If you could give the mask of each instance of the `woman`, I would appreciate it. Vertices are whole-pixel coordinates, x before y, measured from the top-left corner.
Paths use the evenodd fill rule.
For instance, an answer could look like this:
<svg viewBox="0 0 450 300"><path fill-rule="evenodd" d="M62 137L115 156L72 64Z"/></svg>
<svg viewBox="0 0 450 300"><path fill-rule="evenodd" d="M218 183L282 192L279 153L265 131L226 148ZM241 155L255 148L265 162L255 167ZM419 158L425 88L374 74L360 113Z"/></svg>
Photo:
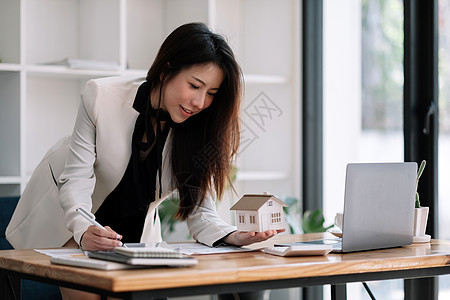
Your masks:
<svg viewBox="0 0 450 300"><path fill-rule="evenodd" d="M204 24L192 23L179 27L167 37L145 79L140 78L118 77L90 80L83 91L81 104L72 136L60 142L49 151L35 171L20 200L7 230L7 238L15 248L57 247L75 242L85 250L108 250L127 242L161 242L160 224L157 212L157 206L177 189L181 201L176 217L187 222L191 235L198 241L211 246L221 242L238 245L244 245L265 240L278 233L271 230L264 232L239 232L219 218L215 210L214 196L220 199L229 180L232 159L239 148L239 114L242 86L241 71L230 48L222 36L212 33ZM94 213L99 224L108 225L106 231L94 226L76 212L78 207Z"/></svg>

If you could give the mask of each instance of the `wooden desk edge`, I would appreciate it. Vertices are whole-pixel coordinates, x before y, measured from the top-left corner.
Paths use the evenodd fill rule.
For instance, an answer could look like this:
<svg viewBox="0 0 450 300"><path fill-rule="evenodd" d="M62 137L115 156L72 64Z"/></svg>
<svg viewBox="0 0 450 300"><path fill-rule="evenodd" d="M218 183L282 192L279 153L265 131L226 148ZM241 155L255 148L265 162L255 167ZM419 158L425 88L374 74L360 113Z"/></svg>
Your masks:
<svg viewBox="0 0 450 300"><path fill-rule="evenodd" d="M280 280L347 275L354 274L395 271L405 271L413 269L426 269L450 266L450 242L437 240L433 240L430 245L413 245L403 248L410 255L406 257L390 257L389 262L390 266L386 266L386 257L402 250L390 249L361 252L350 254L332 254L322 257L300 257L286 258L274 256L259 252L196 256L199 260L199 265L194 267L162 269L138 270L103 271L51 264L49 257L31 250L8 250L0 251L0 268L11 270L15 272L48 278L55 280L68 279L63 281L114 292L125 292L133 290L152 290L214 285L234 284L258 281ZM300 238L309 238L306 234Z"/></svg>

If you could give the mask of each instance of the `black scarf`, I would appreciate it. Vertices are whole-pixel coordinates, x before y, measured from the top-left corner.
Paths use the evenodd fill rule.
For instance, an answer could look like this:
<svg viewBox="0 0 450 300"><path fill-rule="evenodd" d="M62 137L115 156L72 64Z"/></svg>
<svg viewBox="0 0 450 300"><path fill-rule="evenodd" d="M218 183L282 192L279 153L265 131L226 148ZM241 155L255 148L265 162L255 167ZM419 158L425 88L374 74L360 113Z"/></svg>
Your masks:
<svg viewBox="0 0 450 300"><path fill-rule="evenodd" d="M130 163L133 163L133 176L135 183L135 187L138 193L139 208L148 205L148 199L151 195L150 203L155 200L156 184L156 174L159 170L159 197L161 197L162 189L161 179L162 173L162 154L164 145L172 122L169 114L161 109L155 109L151 106L150 95L150 86L146 81L139 87L133 107L140 114L137 119L132 139L132 153ZM153 143L156 143L146 158L141 162L139 153L148 151ZM161 129L161 121L166 121L166 125L163 132ZM156 123L156 136L152 122L152 118ZM146 135L146 143L141 140L145 133Z"/></svg>

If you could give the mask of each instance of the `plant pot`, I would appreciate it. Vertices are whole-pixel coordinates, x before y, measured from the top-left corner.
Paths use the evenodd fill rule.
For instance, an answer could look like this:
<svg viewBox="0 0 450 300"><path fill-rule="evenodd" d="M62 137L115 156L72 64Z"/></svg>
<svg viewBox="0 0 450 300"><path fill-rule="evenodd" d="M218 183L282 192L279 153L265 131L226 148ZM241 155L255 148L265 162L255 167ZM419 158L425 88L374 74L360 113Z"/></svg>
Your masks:
<svg viewBox="0 0 450 300"><path fill-rule="evenodd" d="M426 235L425 232L427 224L429 209L429 207L421 207L419 208L415 208L414 219L414 229L413 233L415 240L419 240L420 237L424 237L423 241L429 241L429 235Z"/></svg>

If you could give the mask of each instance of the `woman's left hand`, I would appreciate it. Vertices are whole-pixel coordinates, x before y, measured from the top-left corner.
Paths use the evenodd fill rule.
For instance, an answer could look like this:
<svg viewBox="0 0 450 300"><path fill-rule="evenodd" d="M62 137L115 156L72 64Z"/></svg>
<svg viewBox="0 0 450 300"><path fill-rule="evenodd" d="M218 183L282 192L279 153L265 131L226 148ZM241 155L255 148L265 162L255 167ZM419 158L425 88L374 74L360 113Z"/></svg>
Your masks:
<svg viewBox="0 0 450 300"><path fill-rule="evenodd" d="M252 231L248 232L240 231L236 231L227 236L224 240L225 243L239 246L243 246L255 243L264 241L276 235L277 234L285 231L285 229L281 229L279 230L268 230L264 232L254 232Z"/></svg>

